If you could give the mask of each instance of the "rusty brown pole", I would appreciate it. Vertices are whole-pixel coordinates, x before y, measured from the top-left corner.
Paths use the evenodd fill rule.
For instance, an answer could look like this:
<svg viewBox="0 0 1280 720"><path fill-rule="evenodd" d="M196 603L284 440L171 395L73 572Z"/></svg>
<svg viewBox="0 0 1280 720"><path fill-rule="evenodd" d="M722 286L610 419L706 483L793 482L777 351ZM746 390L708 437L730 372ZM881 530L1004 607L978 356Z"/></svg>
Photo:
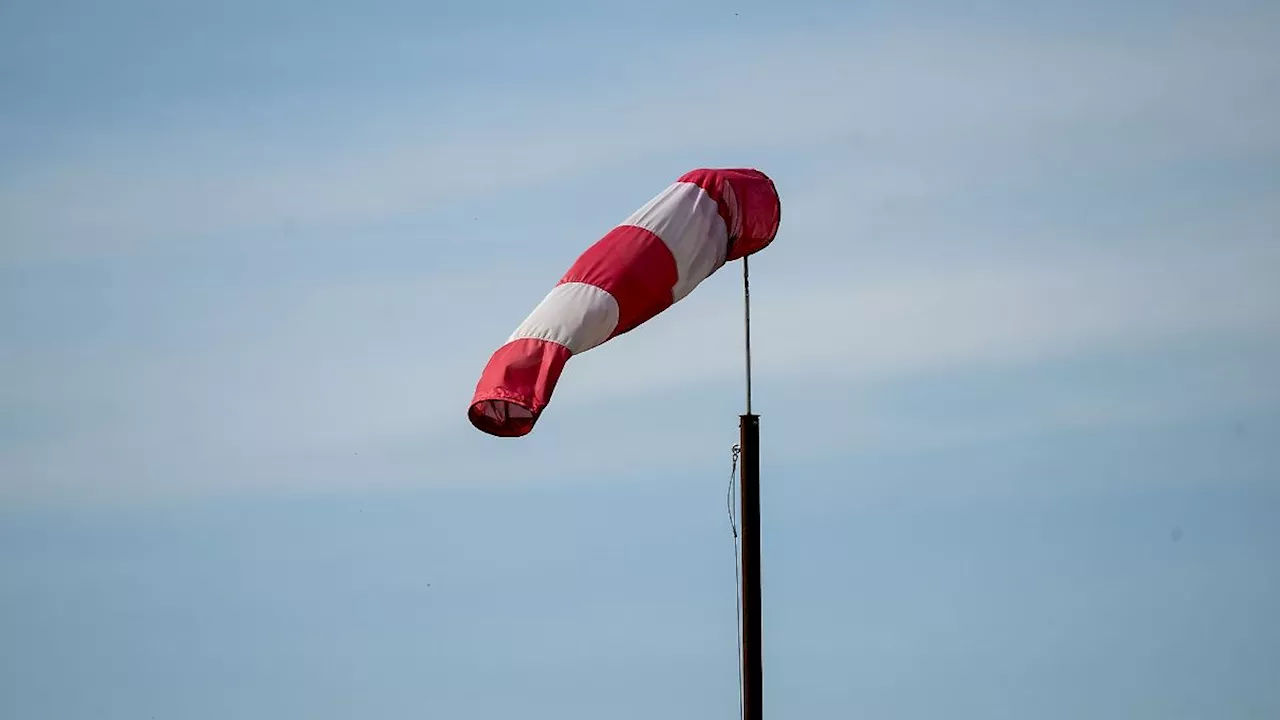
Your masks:
<svg viewBox="0 0 1280 720"><path fill-rule="evenodd" d="M741 526L740 530L742 577L743 613L741 618L743 678L743 720L762 720L762 639L760 550L759 454L758 450L759 416L752 414L740 415L740 480Z"/></svg>

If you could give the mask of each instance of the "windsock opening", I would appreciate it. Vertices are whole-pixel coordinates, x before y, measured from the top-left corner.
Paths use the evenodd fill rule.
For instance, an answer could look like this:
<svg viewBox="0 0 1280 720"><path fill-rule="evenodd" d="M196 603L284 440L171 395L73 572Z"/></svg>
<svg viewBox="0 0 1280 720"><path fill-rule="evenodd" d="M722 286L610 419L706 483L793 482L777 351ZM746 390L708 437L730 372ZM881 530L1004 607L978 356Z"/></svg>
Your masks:
<svg viewBox="0 0 1280 720"><path fill-rule="evenodd" d="M528 434L532 429L536 421L536 416L532 410L517 403L507 400L490 399L474 403L469 410L469 417L473 425L478 429L489 434L501 437L518 437Z"/></svg>
<svg viewBox="0 0 1280 720"><path fill-rule="evenodd" d="M499 437L521 437L531 432L539 417L549 402L562 371L572 354L568 347L558 343L538 338L518 338L505 344L494 353L483 372L468 410L468 417L473 426L485 433Z"/></svg>

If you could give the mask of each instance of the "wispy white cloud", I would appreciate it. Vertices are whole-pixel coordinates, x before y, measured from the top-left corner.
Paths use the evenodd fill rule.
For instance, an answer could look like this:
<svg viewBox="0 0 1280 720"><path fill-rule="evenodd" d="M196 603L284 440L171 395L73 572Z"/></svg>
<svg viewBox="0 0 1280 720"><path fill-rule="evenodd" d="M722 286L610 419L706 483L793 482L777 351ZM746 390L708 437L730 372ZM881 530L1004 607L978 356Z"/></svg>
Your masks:
<svg viewBox="0 0 1280 720"><path fill-rule="evenodd" d="M102 145L0 175L0 257L15 273L58 257L105 263L181 263L172 247L236 242L286 223L332 235L462 202L509 202L508 193L594 179L637 162L655 181L621 180L628 188L666 183L646 157L690 157L689 165L775 160L786 203L783 236L754 267L759 392L789 399L798 377L837 396L888 383L1124 352L1163 354L1196 340L1273 342L1279 329L1276 187L1247 176L1195 211L1168 205L1173 193L1137 184L1160 178L1193 195L1207 185L1192 174L1207 165L1273 158L1280 152L1280 94L1263 92L1280 72L1265 28L1210 23L1155 25L1142 35L944 31L916 27L871 34L847 29L768 43L745 55L729 44L700 55L735 57L732 74L691 73L679 52L591 98L510 90L471 98L474 126L440 123L431 107L404 107L402 117L307 133L276 145L280 128L175 126ZM302 281L174 289L164 297L133 296L126 309L139 317L137 343L71 336L0 357L0 370L15 381L1 396L11 412L45 417L40 429L0 450L0 494L13 501L95 499L303 487L508 482L534 465L538 482L581 480L633 447L602 423L558 422L581 413L627 418L659 399L724 387L724 399L650 431L666 462L703 455L707 442L724 440L723 417L736 413L741 350L736 267L727 268L663 317L572 362L536 442L494 443L468 430L462 414L484 360L555 278L533 276L520 258L486 255L486 238L464 232L447 240L474 257L474 275L400 269L395 278L345 277L337 271ZM1031 417L918 433L853 407L799 448L832 453L852 435L881 446L962 441L1039 427L1175 416L1174 409L1087 395L1040 403ZM1184 414L1272 401L1245 391L1169 399ZM570 257L594 239L534 228L528 239ZM1104 228L1070 213L1120 183ZM1066 201L1048 221L999 199L1012 195ZM312 252L340 265L341 255L318 239Z"/></svg>
<svg viewBox="0 0 1280 720"><path fill-rule="evenodd" d="M16 496L157 495L384 484L477 485L590 479L594 465L628 453L627 428L657 434L665 463L685 454L691 465L724 438L724 420L739 411L742 342L736 278L729 272L648 326L573 360L534 442L495 444L471 436L463 414L480 367L501 340L480 329L469 314L439 314L469 283L328 287L324 296L282 296L255 315L235 307L199 341L163 352L145 349L108 357L78 357L37 376L18 393L23 405L53 404L72 423L65 430L5 452L6 492ZM1047 268L1034 266L953 268L930 273L904 272L871 284L815 287L758 279L755 313L757 392L791 414L797 402L824 405L833 397L944 377L1137 352L1167 366L1187 344L1249 341L1280 348L1280 296L1269 281L1280 269L1275 253L1153 268L1085 263ZM1251 374L1218 373L1214 391L1156 397L1115 395L1115 388L1079 389L1069 398L1042 397L1030 417L973 420L955 428L917 425L873 407L850 407L788 442L794 452L831 452L858 447L926 447L1054 428L1177 420L1191 412L1224 412L1278 403L1253 363ZM645 417L664 416L694 396L701 411L655 428ZM651 460L632 458L626 463L635 470Z"/></svg>
<svg viewBox="0 0 1280 720"><path fill-rule="evenodd" d="M1042 180L1046 175L1092 170L1102 160L1114 174L1128 167L1213 155L1277 150L1280 101L1270 89L1280 68L1265 29L1207 23L1192 33L1183 25L1152 25L1144 35L1072 36L1043 28L1025 34L919 27L864 33L846 28L815 36L774 38L745 55L735 50L747 37L699 48L698 56L734 57L732 75L690 71L683 51L619 77L616 89L586 97L505 88L490 95L469 94L467 120L440 124L436 107L406 103L378 118L359 116L338 128L297 132L254 115L242 125L181 125L134 135L114 133L55 161L0 177L0 211L6 259L102 251L124 243L202 241L214 233L242 232L293 223L314 229L421 211L470 197L524 188L631 162L655 153L686 153L699 160L750 159L771 151L801 152L813 162L846 143L855 147L847 166L782 178L789 195L895 184L918 190L980 183Z"/></svg>

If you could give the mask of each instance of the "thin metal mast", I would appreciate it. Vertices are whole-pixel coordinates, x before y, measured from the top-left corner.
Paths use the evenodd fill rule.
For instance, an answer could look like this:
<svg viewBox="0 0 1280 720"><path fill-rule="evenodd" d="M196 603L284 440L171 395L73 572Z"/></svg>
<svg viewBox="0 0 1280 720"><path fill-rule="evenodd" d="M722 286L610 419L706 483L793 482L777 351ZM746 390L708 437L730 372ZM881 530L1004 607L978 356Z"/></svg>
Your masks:
<svg viewBox="0 0 1280 720"><path fill-rule="evenodd" d="M752 412L750 322L750 293L748 259L743 256L744 313L746 380L746 413L740 416L740 471L742 598L743 613L741 619L743 687L743 720L762 720L762 633L761 610L760 531L759 478L759 417Z"/></svg>

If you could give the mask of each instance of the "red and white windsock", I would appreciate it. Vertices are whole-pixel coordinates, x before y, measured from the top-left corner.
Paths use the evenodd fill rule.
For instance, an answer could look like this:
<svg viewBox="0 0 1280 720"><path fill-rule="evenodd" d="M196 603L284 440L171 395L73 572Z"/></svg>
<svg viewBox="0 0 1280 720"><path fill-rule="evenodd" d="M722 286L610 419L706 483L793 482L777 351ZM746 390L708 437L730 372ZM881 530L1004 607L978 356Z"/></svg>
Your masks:
<svg viewBox="0 0 1280 720"><path fill-rule="evenodd" d="M580 255L554 288L492 356L482 374L468 412L469 421L480 430L502 438L528 435L548 403L568 359L635 328L682 299L725 263L762 250L774 240L780 224L780 199L771 178L754 169L697 169L687 173Z"/></svg>

